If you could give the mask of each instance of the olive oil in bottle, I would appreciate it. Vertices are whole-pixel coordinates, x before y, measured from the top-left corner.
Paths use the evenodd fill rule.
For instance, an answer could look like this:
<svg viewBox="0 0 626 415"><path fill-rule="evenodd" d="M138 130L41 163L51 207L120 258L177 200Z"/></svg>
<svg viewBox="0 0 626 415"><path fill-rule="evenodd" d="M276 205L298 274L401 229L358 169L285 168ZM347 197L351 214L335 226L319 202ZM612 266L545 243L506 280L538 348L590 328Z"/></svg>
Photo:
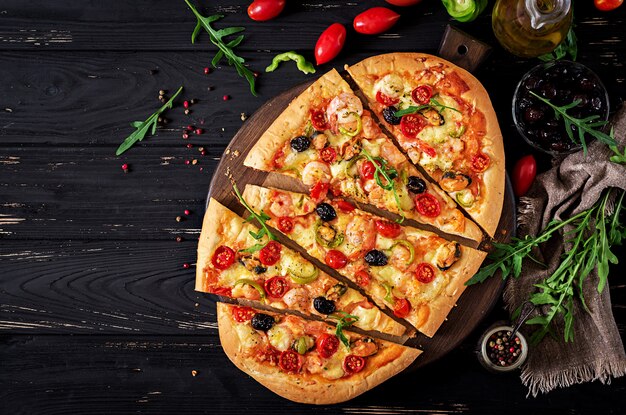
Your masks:
<svg viewBox="0 0 626 415"><path fill-rule="evenodd" d="M492 25L494 33L501 45L510 52L518 56L528 58L536 57L554 50L566 37L572 22L572 13L571 0L497 0L492 13Z"/></svg>

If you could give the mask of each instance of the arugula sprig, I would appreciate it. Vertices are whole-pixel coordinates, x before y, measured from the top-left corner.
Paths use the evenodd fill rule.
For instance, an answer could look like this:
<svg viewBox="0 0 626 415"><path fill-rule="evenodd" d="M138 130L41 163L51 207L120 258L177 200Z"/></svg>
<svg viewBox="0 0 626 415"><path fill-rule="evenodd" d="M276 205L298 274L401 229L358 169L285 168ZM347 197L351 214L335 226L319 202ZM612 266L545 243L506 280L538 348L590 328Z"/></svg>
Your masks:
<svg viewBox="0 0 626 415"><path fill-rule="evenodd" d="M398 207L399 213L402 218L396 221L401 224L405 218L399 197L393 179L397 177L398 173L396 169L388 165L388 161L381 157L374 157L363 148L360 153L367 158L372 163L375 168L374 177L378 186L385 190L393 192L394 199Z"/></svg>
<svg viewBox="0 0 626 415"><path fill-rule="evenodd" d="M553 234L569 224L574 228L565 234L567 243L572 247L562 255L560 266L543 281L534 286L540 290L530 295L530 301L537 306L549 306L547 313L528 320L526 324L540 326L531 337L531 341L535 344L551 331L552 322L558 315L562 315L564 320L564 338L566 342L574 340L573 322L574 301L577 297L587 311L583 291L583 284L592 270L597 267L599 280L597 290L602 293L607 283L610 263L616 264L618 259L611 250L611 246L621 244L626 237L626 225L620 222L620 215L624 206L624 196L626 192L622 191L612 215L605 214L610 192L606 192L594 206L563 221L552 220L545 230L535 237L527 235L524 239L514 238L510 244L495 243L493 252L488 256L493 262L483 268L465 284L470 285L483 281L494 274L498 269L502 271L502 278L505 279L511 275L517 278L521 273L523 259L527 257L538 262L531 256L531 251L539 245L549 240Z"/></svg>
<svg viewBox="0 0 626 415"><path fill-rule="evenodd" d="M206 17L200 14L191 4L188 0L184 0L197 18L197 22L191 37L192 43L194 43L201 29L203 29L209 34L210 40L219 50L212 60L212 66L216 67L223 58L226 57L229 65L234 66L240 76L245 78L249 83L251 93L256 97L255 82L256 80L253 72L244 65L245 59L235 54L233 49L243 41L245 35L240 35L233 39L225 43L224 38L244 31L245 27L232 27L216 30L210 24L224 17L224 15L217 14Z"/></svg>
<svg viewBox="0 0 626 415"><path fill-rule="evenodd" d="M625 146L623 154L621 153L620 152L617 145L609 146L609 147L614 153L614 155L610 157L610 161L619 164L626 164L626 148Z"/></svg>
<svg viewBox="0 0 626 415"><path fill-rule="evenodd" d="M144 121L135 121L130 123L131 126L136 129L133 133L128 136L121 144L116 151L116 156L118 156L125 152L137 142L143 140L148 132L152 135L154 135L156 131L159 116L166 110L172 108L173 102L181 92L184 89L182 85L173 96L159 109Z"/></svg>
<svg viewBox="0 0 626 415"><path fill-rule="evenodd" d="M270 231L266 224L267 221L271 219L268 215L261 210L259 213L255 212L249 205L242 196L235 183L233 185L233 189L238 199L250 214L246 220L246 222L250 222L255 219L261 225L261 229L257 232L249 231L249 234L256 240L260 240L265 236L267 236L269 240L276 240L276 236ZM258 243L250 247L241 251L241 252L252 253L259 251L267 244L265 243Z"/></svg>
<svg viewBox="0 0 626 415"><path fill-rule="evenodd" d="M343 311L339 311L329 316L339 321L336 326L336 330L335 334L348 349L350 348L350 342L344 334L342 329L349 327L359 320L359 317L348 313Z"/></svg>
<svg viewBox="0 0 626 415"><path fill-rule="evenodd" d="M567 113L568 110L577 106L581 101L575 99L572 103L562 106L556 105L532 91L529 93L553 109L557 120L562 118L564 122L567 135L575 144L581 144L586 155L587 151L587 145L585 139L585 133L608 145L612 146L616 145L612 129L608 135L601 130L609 121L598 121L600 115L594 115L583 118L577 118ZM572 126L576 127L578 134L578 138L575 138Z"/></svg>
<svg viewBox="0 0 626 415"><path fill-rule="evenodd" d="M576 62L578 49L577 48L577 38L575 34L572 26L569 30L567 35L564 41L559 44L552 52L542 55L538 57L540 60L545 61L558 60L564 58L568 53L572 60Z"/></svg>
<svg viewBox="0 0 626 415"><path fill-rule="evenodd" d="M430 100L428 104L421 105L417 106L410 106L405 109L397 111L394 114L395 117L401 117L405 115L417 113L422 111L426 109L432 109L436 111L441 114L446 108L453 111L460 112L459 110L453 107L447 106L441 103L434 98L430 98Z"/></svg>

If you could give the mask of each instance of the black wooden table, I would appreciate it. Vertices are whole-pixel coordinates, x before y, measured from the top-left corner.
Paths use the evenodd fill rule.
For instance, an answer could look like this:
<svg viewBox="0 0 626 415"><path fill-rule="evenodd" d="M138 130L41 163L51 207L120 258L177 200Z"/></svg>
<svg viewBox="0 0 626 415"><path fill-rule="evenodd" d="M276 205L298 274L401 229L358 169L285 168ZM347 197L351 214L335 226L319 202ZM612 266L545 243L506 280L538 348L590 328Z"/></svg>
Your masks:
<svg viewBox="0 0 626 415"><path fill-rule="evenodd" d="M277 72L259 76L259 98L251 97L246 83L227 65L204 75L214 51L204 34L195 46L189 41L195 20L182 1L96 1L4 0L0 2L0 413L22 414L117 413L310 413L314 411L349 414L460 413L481 414L563 412L625 413L626 379L614 380L610 387L593 382L528 400L517 375L494 375L482 370L472 352L478 336L487 325L505 316L501 304L459 348L436 363L411 374L397 377L349 403L325 408L304 407L279 398L236 369L222 353L217 336L214 302L193 290L195 252L208 184L227 143L242 124L241 113L251 114L267 99L309 78L288 63ZM239 49L255 71L262 71L276 53L294 49L310 58L319 32L336 20L350 27L353 16L367 7L386 3L374 0L365 2L332 1L290 2L281 18L259 24L248 19L244 1L200 2L202 12L226 14L223 25L245 25L247 38ZM625 6L613 13L600 13L586 0L575 4L580 60L598 72L609 88L614 107L626 96L624 63L626 59ZM403 10L401 22L387 34L367 38L350 30L345 50L332 64L337 68L375 54L391 51L435 52L446 24L452 22L437 0ZM501 123L510 167L519 155L531 152L513 128L509 107L516 81L538 61L517 59L498 47L491 31L489 11L475 22L458 26L495 47L493 54L477 74L490 93ZM115 149L130 131L129 122L144 119L158 107L158 90L172 91L184 84L184 98L199 100L185 116L180 105L168 114L169 124L119 158L114 156ZM622 334L626 323L624 265L611 269L613 310ZM202 128L204 133L182 141L181 128L190 123ZM131 169L125 175L120 166L126 162ZM537 154L544 167L550 162ZM325 64L316 76L331 68Z"/></svg>

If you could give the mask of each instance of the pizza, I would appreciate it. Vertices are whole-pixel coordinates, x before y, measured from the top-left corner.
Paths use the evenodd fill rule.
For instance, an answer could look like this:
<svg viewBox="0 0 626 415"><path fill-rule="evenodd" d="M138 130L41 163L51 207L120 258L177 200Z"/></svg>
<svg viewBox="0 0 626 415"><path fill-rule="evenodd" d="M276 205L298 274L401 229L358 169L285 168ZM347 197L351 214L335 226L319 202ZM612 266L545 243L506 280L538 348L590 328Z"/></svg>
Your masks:
<svg viewBox="0 0 626 415"><path fill-rule="evenodd" d="M382 131L370 113L336 70L332 70L315 82L293 101L258 140L244 161L244 165L265 171L274 172L294 177L310 188L311 196L320 200L328 193L371 205L400 216L399 221L408 218L432 226L444 232L481 242L483 233L476 224L466 218L457 205L443 190L426 179L386 135Z"/></svg>
<svg viewBox="0 0 626 415"><path fill-rule="evenodd" d="M478 270L487 253L461 245L457 242L444 239L434 233L402 225L360 210L344 200L327 198L317 202L304 194L256 186L247 185L242 196L253 209L264 212L269 218L266 223L279 230L299 245L311 256L317 259L358 285L378 304L390 308L398 318L403 318L425 335L432 337L443 322L465 288L465 283Z"/></svg>
<svg viewBox="0 0 626 415"><path fill-rule="evenodd" d="M199 244L195 287L197 291L215 294L235 299L254 301L280 310L289 309L320 318L333 319L338 312L353 316L356 327L397 336L404 334L406 328L389 317L357 291L320 270L297 253L265 235L261 240L252 237L260 230L213 199L210 199Z"/></svg>
<svg viewBox="0 0 626 415"><path fill-rule="evenodd" d="M320 321L310 321L294 315L278 314L251 308L219 303L217 309L219 335L224 352L237 367L277 394L293 401L312 404L329 404L342 402L357 396L374 387L408 367L421 352L418 350L368 336L338 329Z"/></svg>
<svg viewBox="0 0 626 415"><path fill-rule="evenodd" d="M394 137L413 162L419 165L492 237L498 225L503 202L505 175L505 162L502 138L497 119L488 95L479 81L466 71L444 60L431 55L416 53L394 53L368 58L346 69L367 99L370 108Z"/></svg>

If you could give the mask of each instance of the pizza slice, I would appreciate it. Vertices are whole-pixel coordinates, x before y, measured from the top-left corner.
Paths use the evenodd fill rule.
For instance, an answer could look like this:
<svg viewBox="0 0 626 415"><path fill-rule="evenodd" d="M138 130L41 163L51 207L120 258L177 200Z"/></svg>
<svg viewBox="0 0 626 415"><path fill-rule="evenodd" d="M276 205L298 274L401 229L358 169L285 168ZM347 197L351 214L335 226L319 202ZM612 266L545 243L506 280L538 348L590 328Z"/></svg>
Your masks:
<svg viewBox="0 0 626 415"><path fill-rule="evenodd" d="M452 199L437 186L424 178L395 145L381 130L368 111L364 109L360 100L336 71L332 70L320 78L292 102L261 137L246 157L244 165L261 170L285 174L300 180L309 187L311 196L316 199L322 199L329 191L336 196L343 196L358 202L369 204L404 217L434 226L444 232L465 237L480 242L483 235L478 226L464 216Z"/></svg>
<svg viewBox="0 0 626 415"><path fill-rule="evenodd" d="M369 390L405 369L417 358L421 351L401 345L339 329L319 321L308 321L293 315L280 315L250 308L217 303L217 314L220 340L224 351L232 362L241 370L278 395L296 402L312 404L329 404L347 401Z"/></svg>
<svg viewBox="0 0 626 415"><path fill-rule="evenodd" d="M266 223L282 232L301 246L308 254L324 263L357 284L378 304L392 309L395 315L406 320L421 332L429 337L433 336L454 306L465 287L464 283L478 270L487 253L444 239L433 233L410 227L406 227L357 209L347 201L327 199L317 202L304 194L247 185L243 197L252 208L264 211L270 218Z"/></svg>
<svg viewBox="0 0 626 415"><path fill-rule="evenodd" d="M345 68L365 95L372 110L394 136L400 146L415 164L419 164L489 235L493 236L498 225L503 203L505 176L505 162L502 138L497 119L487 92L477 79L464 70L444 60L431 55L415 53L393 53L369 58Z"/></svg>
<svg viewBox="0 0 626 415"><path fill-rule="evenodd" d="M288 309L332 320L346 313L356 318L355 327L398 336L403 335L407 328L386 315L360 293L326 274L292 250L271 239L268 231L259 229L222 205L214 199L210 199L204 221L199 243L195 290L240 299L255 301L279 309Z"/></svg>

